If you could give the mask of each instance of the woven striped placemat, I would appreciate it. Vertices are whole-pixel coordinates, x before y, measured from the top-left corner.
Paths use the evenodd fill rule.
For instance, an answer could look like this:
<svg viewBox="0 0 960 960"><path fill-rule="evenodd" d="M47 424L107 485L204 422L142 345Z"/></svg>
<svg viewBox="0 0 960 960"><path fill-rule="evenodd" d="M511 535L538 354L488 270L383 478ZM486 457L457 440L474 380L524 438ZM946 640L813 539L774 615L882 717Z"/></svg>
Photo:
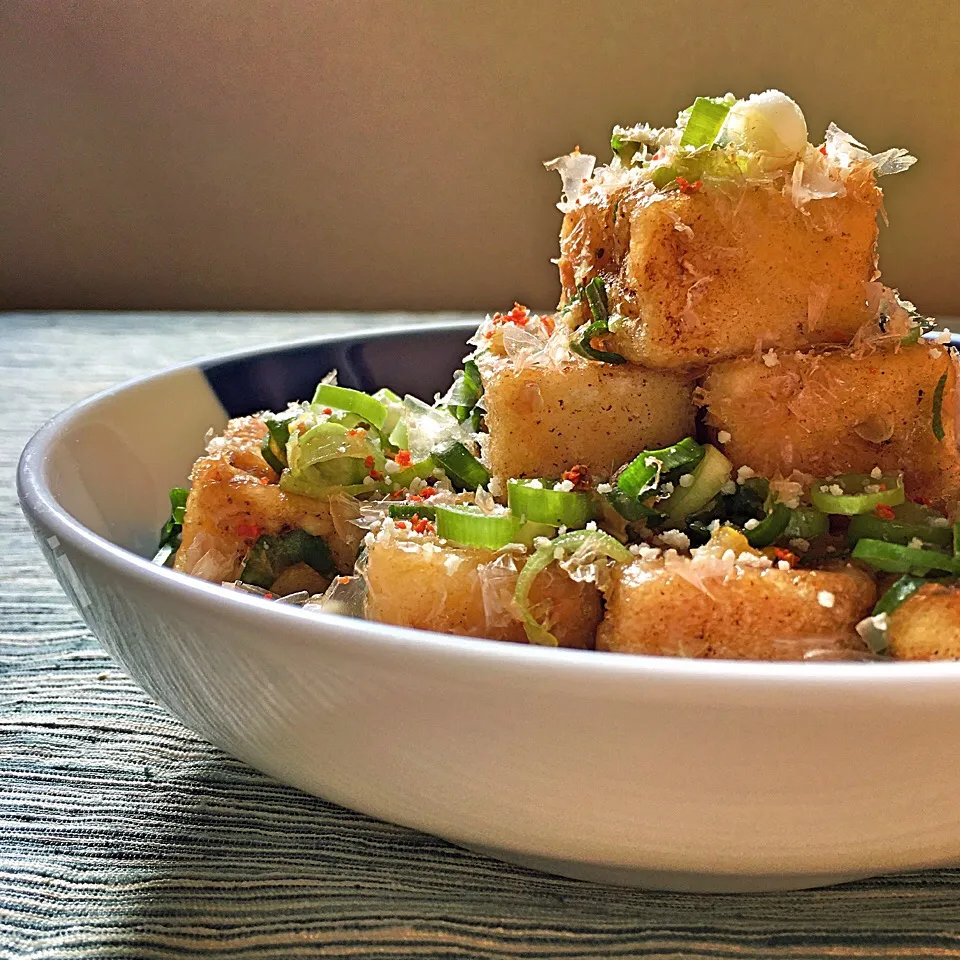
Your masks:
<svg viewBox="0 0 960 960"><path fill-rule="evenodd" d="M618 889L544 876L495 862L410 830L370 819L287 788L222 754L172 719L129 680L82 624L41 558L16 503L13 475L20 448L43 421L77 399L131 376L216 351L309 336L321 332L429 319L423 316L153 315L0 315L0 958L393 957L454 958L715 957L779 958L960 956L960 871L941 871L871 880L818 891L762 896L697 896Z"/></svg>

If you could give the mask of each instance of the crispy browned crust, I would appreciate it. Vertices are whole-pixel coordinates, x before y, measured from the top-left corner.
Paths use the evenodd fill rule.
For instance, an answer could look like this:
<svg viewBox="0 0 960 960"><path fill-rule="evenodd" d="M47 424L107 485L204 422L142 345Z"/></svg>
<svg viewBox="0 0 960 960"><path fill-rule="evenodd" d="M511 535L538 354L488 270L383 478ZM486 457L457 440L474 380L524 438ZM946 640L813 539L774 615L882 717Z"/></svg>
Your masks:
<svg viewBox="0 0 960 960"><path fill-rule="evenodd" d="M262 440L268 431L259 417L242 417L229 422L222 436L212 439L205 455L197 460L191 474L191 490L188 498L181 545L176 558L175 569L213 580L230 580L237 576L246 553L260 534L273 534L296 528L326 539L339 569L347 573L352 567L360 532L345 524L335 525L330 500L320 500L287 493L279 488L277 475L265 462L260 452Z"/></svg>
<svg viewBox="0 0 960 960"><path fill-rule="evenodd" d="M668 371L647 370L631 365L611 365L573 358L562 366L529 366L518 370L509 360L487 354L477 359L485 391L486 424L489 432L484 455L489 470L496 477L556 477L575 464L586 464L595 478L604 479L642 449L656 449L677 441L694 431L693 383L687 378Z"/></svg>
<svg viewBox="0 0 960 960"><path fill-rule="evenodd" d="M746 464L763 476L788 475L794 468L819 477L846 472L868 473L877 465L886 472L903 471L908 495L927 498L951 511L960 497L960 454L957 447L957 364L949 352L940 347L918 344L856 357L849 351L804 354L780 353L776 366L768 366L759 358L742 358L713 366L703 382L701 401L707 406L706 424L731 435L723 450L736 466ZM939 379L947 375L942 404L943 440L933 434L934 396Z"/></svg>
<svg viewBox="0 0 960 960"><path fill-rule="evenodd" d="M494 551L448 545L431 549L410 541L378 540L368 548L366 572L368 587L366 614L370 620L452 634L525 643L526 637L521 620L511 601L518 573L527 558L506 556L498 560ZM531 593L531 607L540 622L544 623L556 636L561 646L593 649L596 629L603 613L600 593L594 584L575 582L553 564L535 580Z"/></svg>
<svg viewBox="0 0 960 960"><path fill-rule="evenodd" d="M863 644L854 628L871 609L877 595L872 577L853 567L833 570L760 570L737 567L729 578L710 578L700 587L665 569L662 560L638 561L617 571L607 595L606 615L597 635L597 649L624 653L731 659L792 660L812 655L836 655L863 650ZM824 591L833 598L832 606L824 606L817 598Z"/></svg>
<svg viewBox="0 0 960 960"><path fill-rule="evenodd" d="M575 297L577 285L599 275L606 281L611 310L627 319L617 327L610 346L633 362L651 367L690 367L752 352L757 346L795 349L818 343L849 342L866 317L864 284L875 278L877 214L882 198L871 173L865 170L849 177L845 197L813 200L800 211L783 192L781 184L706 184L693 195L676 192L648 197L625 192L595 193L565 218L561 234L560 273L564 302Z"/></svg>
<svg viewBox="0 0 960 960"><path fill-rule="evenodd" d="M908 660L960 660L960 588L948 587L938 584L929 584L922 587L889 616L887 637L889 646L888 651L894 658Z"/></svg>

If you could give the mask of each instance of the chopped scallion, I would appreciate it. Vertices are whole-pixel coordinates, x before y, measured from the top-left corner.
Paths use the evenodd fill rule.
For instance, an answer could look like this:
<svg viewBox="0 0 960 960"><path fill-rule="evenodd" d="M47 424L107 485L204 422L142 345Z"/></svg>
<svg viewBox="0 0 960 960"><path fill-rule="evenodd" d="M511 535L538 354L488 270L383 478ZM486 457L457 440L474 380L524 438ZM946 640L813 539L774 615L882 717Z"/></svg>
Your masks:
<svg viewBox="0 0 960 960"><path fill-rule="evenodd" d="M175 554L180 545L187 501L189 494L189 489L176 487L170 490L169 495L171 507L171 514L160 531L158 551L153 558L154 563L164 566L172 566Z"/></svg>
<svg viewBox="0 0 960 960"><path fill-rule="evenodd" d="M704 457L704 447L689 437L664 449L643 451L623 470L617 480L617 489L629 497L638 498L647 492L656 488L659 480L676 471L691 472Z"/></svg>
<svg viewBox="0 0 960 960"><path fill-rule="evenodd" d="M557 490L552 489L552 481L538 481L538 486L531 486L532 481L511 479L508 484L508 505L515 515L536 522L576 529L583 528L587 522L597 518L598 514L595 498L591 493Z"/></svg>
<svg viewBox="0 0 960 960"><path fill-rule="evenodd" d="M852 558L863 561L876 568L887 572L906 573L922 577L934 570L956 575L960 573L960 562L951 555L933 550L917 548L870 539L860 539L852 551Z"/></svg>
<svg viewBox="0 0 960 960"><path fill-rule="evenodd" d="M698 97L692 107L679 146L691 146L695 148L711 147L720 133L730 109L730 104L720 99Z"/></svg>
<svg viewBox="0 0 960 960"><path fill-rule="evenodd" d="M848 474L833 478L814 481L810 491L810 498L813 505L823 512L829 514L852 516L871 512L880 506L895 506L903 503L905 499L902 475L885 475L875 479L869 474Z"/></svg>
<svg viewBox="0 0 960 960"><path fill-rule="evenodd" d="M932 430L934 435L938 441L943 441L945 434L942 418L942 410L944 394L947 378L947 373L944 373L937 382L934 393L933 398Z"/></svg>
<svg viewBox="0 0 960 960"><path fill-rule="evenodd" d="M530 643L549 646L558 646L558 639L535 619L529 607L529 596L534 582L539 574L553 562L558 551L568 554L589 546L598 556L604 556L621 563L629 563L633 558L628 549L613 537L601 531L575 531L557 537L538 549L527 561L518 577L514 595L514 600L522 614L525 632Z"/></svg>
<svg viewBox="0 0 960 960"><path fill-rule="evenodd" d="M872 612L873 617L883 614L891 614L905 601L924 585L928 581L921 577L904 574L887 589L877 602Z"/></svg>
<svg viewBox="0 0 960 960"><path fill-rule="evenodd" d="M256 540L245 561L239 578L242 582L263 588L268 590L283 571L297 563L305 563L324 577L333 577L337 572L325 540L298 529L275 535L263 535Z"/></svg>
<svg viewBox="0 0 960 960"><path fill-rule="evenodd" d="M689 487L676 486L672 494L660 505L670 521L677 523L682 521L688 516L696 514L718 495L730 478L733 464L716 448L709 444L704 446L704 455L693 472L693 482Z"/></svg>
<svg viewBox="0 0 960 960"><path fill-rule="evenodd" d="M490 474L477 458L473 456L461 442L454 441L434 451L433 458L453 484L462 490L475 490L482 486L486 487L490 482Z"/></svg>
<svg viewBox="0 0 960 960"><path fill-rule="evenodd" d="M782 503L777 502L773 507L770 513L760 521L758 525L744 531L747 540L751 547L760 548L769 546L776 542L785 531L790 521L792 511Z"/></svg>
<svg viewBox="0 0 960 960"><path fill-rule="evenodd" d="M379 431L383 428L387 415L387 409L383 403L368 394L352 389L320 382L316 390L311 406L315 408L336 408L356 415Z"/></svg>

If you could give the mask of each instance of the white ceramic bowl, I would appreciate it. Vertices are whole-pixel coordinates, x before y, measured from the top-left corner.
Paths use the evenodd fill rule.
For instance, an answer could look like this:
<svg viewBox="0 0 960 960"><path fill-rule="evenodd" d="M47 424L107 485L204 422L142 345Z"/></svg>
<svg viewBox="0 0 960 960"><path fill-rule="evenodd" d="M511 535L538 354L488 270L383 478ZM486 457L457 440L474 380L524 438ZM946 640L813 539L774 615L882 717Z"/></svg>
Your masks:
<svg viewBox="0 0 960 960"><path fill-rule="evenodd" d="M376 817L415 827L500 858L571 876L660 888L717 891L786 889L825 884L870 874L947 864L960 859L960 664L757 663L681 660L510 645L402 629L274 605L154 566L147 561L168 508L166 490L183 482L208 430L235 416L309 395L321 374L336 366L344 383L365 388L382 385L427 396L446 386L470 328L461 324L349 338L327 338L180 367L106 392L65 412L42 428L23 453L18 479L21 502L50 564L91 629L142 686L177 717L224 750L288 784Z"/></svg>

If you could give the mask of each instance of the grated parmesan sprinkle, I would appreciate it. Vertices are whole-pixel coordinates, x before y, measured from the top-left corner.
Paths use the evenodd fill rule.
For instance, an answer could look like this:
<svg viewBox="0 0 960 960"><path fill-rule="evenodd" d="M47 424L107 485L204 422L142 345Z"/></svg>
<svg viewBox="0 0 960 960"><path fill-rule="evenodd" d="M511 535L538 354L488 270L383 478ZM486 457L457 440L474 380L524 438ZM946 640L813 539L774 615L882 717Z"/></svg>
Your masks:
<svg viewBox="0 0 960 960"><path fill-rule="evenodd" d="M829 609L833 607L835 603L835 596L831 591L822 590L817 593L817 602L822 606Z"/></svg>
<svg viewBox="0 0 960 960"><path fill-rule="evenodd" d="M726 444L730 442L731 438L731 433L725 430L718 431L717 438L718 442L722 444Z"/></svg>

